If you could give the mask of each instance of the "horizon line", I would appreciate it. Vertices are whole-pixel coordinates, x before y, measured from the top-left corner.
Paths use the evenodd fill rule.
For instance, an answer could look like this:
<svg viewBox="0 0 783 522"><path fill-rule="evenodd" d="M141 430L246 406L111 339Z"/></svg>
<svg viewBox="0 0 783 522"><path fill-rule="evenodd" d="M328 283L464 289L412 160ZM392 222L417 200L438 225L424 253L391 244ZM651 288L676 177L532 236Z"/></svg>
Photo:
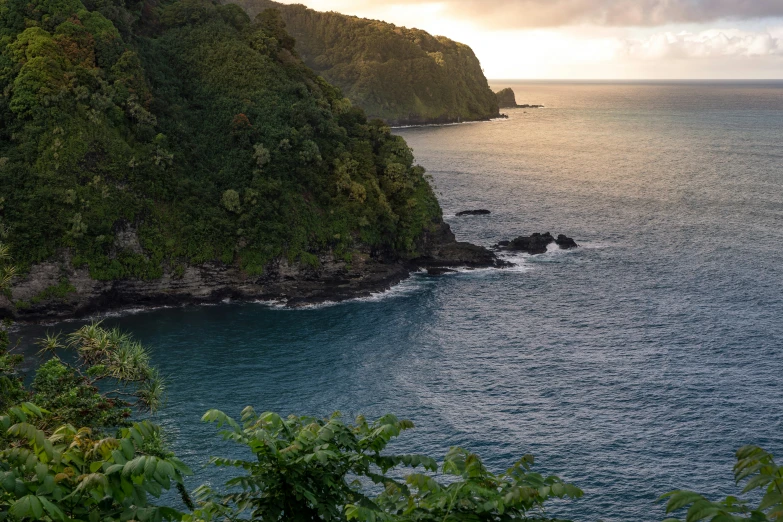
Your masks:
<svg viewBox="0 0 783 522"><path fill-rule="evenodd" d="M552 82L556 81L567 82L783 82L783 77L781 78L662 78L634 78L630 79L626 78L487 78L487 81L493 81L498 82L507 81L535 81L542 82L547 81Z"/></svg>

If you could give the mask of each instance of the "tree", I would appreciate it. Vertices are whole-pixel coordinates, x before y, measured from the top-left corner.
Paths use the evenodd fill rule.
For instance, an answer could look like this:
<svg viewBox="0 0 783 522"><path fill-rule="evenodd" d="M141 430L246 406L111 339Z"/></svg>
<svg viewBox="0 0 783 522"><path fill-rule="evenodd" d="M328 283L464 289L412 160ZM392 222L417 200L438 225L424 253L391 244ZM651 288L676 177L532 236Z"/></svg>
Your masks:
<svg viewBox="0 0 783 522"><path fill-rule="evenodd" d="M719 501L711 501L698 493L682 490L672 491L660 498L668 500L666 507L667 514L688 508L685 517L686 522L708 521L713 522L739 522L743 521L762 522L775 522L783 521L783 468L777 465L772 454L757 446L748 445L741 448L736 452L737 461L734 467L735 483L746 482L741 494L757 491L763 494L760 501L750 502L731 495ZM664 522L680 522L675 518L669 518Z"/></svg>
<svg viewBox="0 0 783 522"><path fill-rule="evenodd" d="M264 10L258 14L255 20L266 33L277 40L282 48L293 51L297 41L286 31L286 25L279 10L274 8L270 8Z"/></svg>

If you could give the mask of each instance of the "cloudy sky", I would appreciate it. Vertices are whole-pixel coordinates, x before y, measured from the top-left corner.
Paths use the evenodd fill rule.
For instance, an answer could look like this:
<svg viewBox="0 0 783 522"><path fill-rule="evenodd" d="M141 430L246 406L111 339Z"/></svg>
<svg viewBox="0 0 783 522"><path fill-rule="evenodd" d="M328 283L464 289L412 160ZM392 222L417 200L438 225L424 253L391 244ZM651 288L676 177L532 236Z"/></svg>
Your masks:
<svg viewBox="0 0 783 522"><path fill-rule="evenodd" d="M380 0L283 0L287 3L302 3L317 10L332 10L419 28L469 44L480 58L488 78L593 79L620 79L783 78L783 0Z"/></svg>

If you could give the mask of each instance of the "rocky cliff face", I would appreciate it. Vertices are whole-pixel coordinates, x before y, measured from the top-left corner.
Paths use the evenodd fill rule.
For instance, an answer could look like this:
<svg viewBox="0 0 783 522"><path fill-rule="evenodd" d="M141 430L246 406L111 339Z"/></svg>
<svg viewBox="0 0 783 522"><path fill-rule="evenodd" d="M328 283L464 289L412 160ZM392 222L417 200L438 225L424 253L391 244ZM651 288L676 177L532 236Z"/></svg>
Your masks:
<svg viewBox="0 0 783 522"><path fill-rule="evenodd" d="M319 256L317 266L290 264L281 258L270 264L262 276L251 276L232 266L216 262L185 266L177 270L166 268L161 278L153 280L125 279L113 281L100 281L90 278L87 268L74 268L68 250L61 251L56 258L36 265L22 278L15 281L10 298L0 295L0 317L9 317L23 321L62 319L87 315L95 312L127 307L173 305L217 302L227 298L250 300L276 300L292 306L329 301L341 301L385 290L409 276L411 272L420 268L465 266L472 267L504 266L490 250L468 243L457 242L448 225L438 221L423 235L418 244L420 255L411 259L402 259L389 252L375 252L368 249L358 251L349 263L327 252ZM56 293L50 290L62 286L65 280L68 288Z"/></svg>

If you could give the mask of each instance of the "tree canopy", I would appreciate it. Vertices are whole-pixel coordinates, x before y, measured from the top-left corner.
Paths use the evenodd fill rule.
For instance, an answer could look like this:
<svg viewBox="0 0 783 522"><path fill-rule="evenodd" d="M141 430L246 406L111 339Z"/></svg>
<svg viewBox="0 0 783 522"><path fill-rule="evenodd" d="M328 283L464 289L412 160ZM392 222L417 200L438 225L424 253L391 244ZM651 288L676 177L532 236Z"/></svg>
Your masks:
<svg viewBox="0 0 783 522"><path fill-rule="evenodd" d="M262 274L270 261L283 257L293 262L318 263L318 253L327 252L348 259L361 244L410 256L423 229L440 217L439 205L407 145L381 122L370 121L336 89L301 62L277 12L263 12L253 21L236 5L218 5L208 0L181 0L156 3L130 0L7 0L0 9L0 215L4 239L22 272L32 265L58 257L88 270L93 279L158 278L185 265L212 261L237 265L249 274ZM51 292L67 293L72 287L65 281Z"/></svg>

